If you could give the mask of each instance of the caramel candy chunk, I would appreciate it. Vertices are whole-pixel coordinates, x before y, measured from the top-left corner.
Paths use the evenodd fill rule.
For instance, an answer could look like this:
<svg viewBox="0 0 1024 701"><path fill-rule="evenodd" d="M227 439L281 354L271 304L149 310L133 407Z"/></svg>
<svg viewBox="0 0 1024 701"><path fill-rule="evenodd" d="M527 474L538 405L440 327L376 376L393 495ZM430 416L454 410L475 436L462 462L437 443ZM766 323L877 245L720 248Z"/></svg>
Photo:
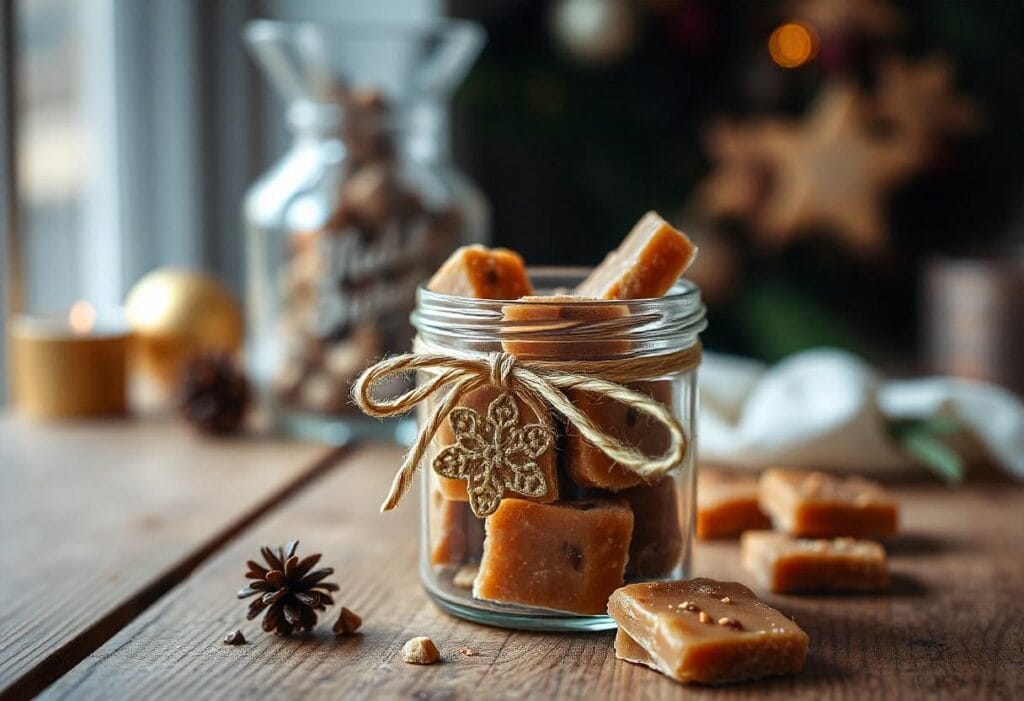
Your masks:
<svg viewBox="0 0 1024 701"><path fill-rule="evenodd" d="M479 599L594 615L605 613L609 595L622 583L633 526L633 515L627 503L620 499L600 499L544 504L506 498L486 521L486 537L483 556L472 594Z"/></svg>
<svg viewBox="0 0 1024 701"><path fill-rule="evenodd" d="M428 282L427 289L435 292L486 299L515 299L532 293L532 287L522 260L515 252L505 249L488 249L480 244L458 248ZM485 415L488 405L499 393L492 388L484 387L464 395L458 406L471 408ZM449 500L469 501L465 481L437 476L441 491ZM541 500L552 501L558 499L557 482L553 477L555 470L555 451L551 450L537 462L548 475L549 493ZM455 440L447 419L438 429L434 443L439 448L453 444ZM518 403L521 418L524 423L533 423L538 419L526 405Z"/></svg>
<svg viewBox="0 0 1024 701"><path fill-rule="evenodd" d="M436 292L460 296L487 299L515 299L532 294L532 288L522 258L513 251L501 248L492 249L476 244L458 248L439 269L427 284L427 289Z"/></svg>
<svg viewBox="0 0 1024 701"><path fill-rule="evenodd" d="M758 600L748 588L736 582L720 582L702 578L686 581L637 583L620 588L609 599L608 612L618 625L621 635L616 637L616 653L619 658L647 665L678 681L693 681L711 684L800 672L804 665L809 637L795 623L773 608Z"/></svg>
<svg viewBox="0 0 1024 701"><path fill-rule="evenodd" d="M589 417L596 425L607 433L649 456L661 456L670 446L670 436L667 430L649 415L620 402L588 392L572 390L566 393L574 405ZM579 485L617 491L638 485L642 481L638 475L617 463L588 441L571 424L567 427L564 451L564 465L571 479ZM673 398L673 382L669 380L631 383L626 387L649 396L656 401L671 407Z"/></svg>
<svg viewBox="0 0 1024 701"><path fill-rule="evenodd" d="M402 653L404 662L411 664L426 665L434 664L440 661L440 653L435 644L429 637L423 636L418 636L407 641L403 647Z"/></svg>
<svg viewBox="0 0 1024 701"><path fill-rule="evenodd" d="M843 537L832 539L802 539L770 531L748 531L742 535L742 559L745 566L758 580L761 585L777 592L833 591L871 591L887 588L889 580L885 552L882 546L876 542Z"/></svg>
<svg viewBox="0 0 1024 701"><path fill-rule="evenodd" d="M775 529L799 536L829 537L834 536L886 537L895 535L897 531L897 505L878 484L858 477L842 478L819 472L807 472L795 470L774 469L764 472L759 483L759 499L762 510L770 516Z"/></svg>
<svg viewBox="0 0 1024 701"><path fill-rule="evenodd" d="M760 507L758 497L758 481L756 475L732 474L716 470L699 470L697 480L697 507L696 528L697 536L702 539L733 537L739 536L744 531L770 528L771 523Z"/></svg>
<svg viewBox="0 0 1024 701"><path fill-rule="evenodd" d="M454 501L446 498L439 489L431 489L431 496L429 524L430 529L431 561L433 565L457 565L479 558L483 550L484 528L483 521L475 516L466 501Z"/></svg>
<svg viewBox="0 0 1024 701"><path fill-rule="evenodd" d="M660 297L668 292L695 257L697 249L684 234L671 226L654 211L644 215L617 249L608 254L604 261L576 288L576 294L585 297L622 300Z"/></svg>
<svg viewBox="0 0 1024 701"><path fill-rule="evenodd" d="M548 490L544 496L528 499L547 503L559 500L559 483L557 471L557 451L553 447L536 459L538 467L544 472ZM489 404L501 394L495 387L484 386L467 393L460 398L458 406L472 409L486 417ZM460 479L455 479L432 473L440 490L447 499L458 501L468 502L467 481ZM452 431L449 419L445 419L439 427L435 435L434 444L439 450L456 442L456 437ZM541 421L532 409L524 403L517 400L521 426ZM433 402L429 402L429 411L433 411Z"/></svg>
<svg viewBox="0 0 1024 701"><path fill-rule="evenodd" d="M643 485L622 491L621 496L627 500L633 512L634 524L626 572L627 576L645 578L669 576L679 564L683 549L683 542L675 479L671 476L666 476L653 485Z"/></svg>
<svg viewBox="0 0 1024 701"><path fill-rule="evenodd" d="M502 341L504 351L522 358L541 359L578 358L596 358L621 355L631 349L630 340L610 338L593 340L603 334L594 329L588 329L584 332L587 338L575 338L572 331L588 325L628 317L630 313L628 306L621 304L611 304L606 301L565 295L550 296L529 296L521 298L517 303L503 306L504 332L518 336L515 340Z"/></svg>

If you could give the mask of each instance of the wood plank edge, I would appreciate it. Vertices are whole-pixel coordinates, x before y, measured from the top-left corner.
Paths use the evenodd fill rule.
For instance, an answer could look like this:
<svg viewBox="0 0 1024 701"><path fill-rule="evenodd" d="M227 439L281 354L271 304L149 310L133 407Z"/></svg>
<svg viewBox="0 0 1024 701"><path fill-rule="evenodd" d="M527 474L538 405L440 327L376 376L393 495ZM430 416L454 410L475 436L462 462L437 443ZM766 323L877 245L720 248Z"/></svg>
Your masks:
<svg viewBox="0 0 1024 701"><path fill-rule="evenodd" d="M293 480L280 487L198 547L194 552L166 571L77 635L41 660L4 689L0 689L0 701L9 701L32 698L46 689L129 624L138 616L185 579L200 565L264 515L280 505L333 469L342 465L342 459L354 451L358 443L339 447L325 446L325 452Z"/></svg>

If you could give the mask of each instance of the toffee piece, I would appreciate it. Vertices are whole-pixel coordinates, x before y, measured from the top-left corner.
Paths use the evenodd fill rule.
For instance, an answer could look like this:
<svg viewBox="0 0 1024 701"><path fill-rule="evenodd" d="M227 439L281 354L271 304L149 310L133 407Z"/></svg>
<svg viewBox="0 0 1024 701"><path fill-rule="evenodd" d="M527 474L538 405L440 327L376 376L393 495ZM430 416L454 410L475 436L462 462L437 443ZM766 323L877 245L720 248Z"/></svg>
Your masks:
<svg viewBox="0 0 1024 701"><path fill-rule="evenodd" d="M608 255L575 290L575 294L584 297L624 300L661 297L668 292L679 277L693 261L697 250L684 233L674 228L652 210L642 217L619 247Z"/></svg>
<svg viewBox="0 0 1024 701"><path fill-rule="evenodd" d="M737 474L714 470L700 469L697 478L697 505L696 532L699 539L707 539L736 537L745 531L770 528L771 522L760 508L758 496L758 480L755 475Z"/></svg>
<svg viewBox="0 0 1024 701"><path fill-rule="evenodd" d="M474 515L467 501L456 501L446 498L438 488L431 491L430 520L431 563L435 565L458 565L466 561L479 558L483 550L484 528L483 521Z"/></svg>
<svg viewBox="0 0 1024 701"><path fill-rule="evenodd" d="M573 329L585 325L615 321L629 316L629 309L627 305L610 304L606 301L567 295L527 296L520 299L519 303L502 306L504 330L519 337L501 342L505 351L522 358L541 359L564 359L595 358L620 355L629 351L632 342L621 338L593 340L593 329L585 340L574 338Z"/></svg>
<svg viewBox="0 0 1024 701"><path fill-rule="evenodd" d="M458 248L431 278L426 287L430 291L466 297L485 299L515 299L532 294L532 287L522 259L515 251L502 248L489 249L478 244Z"/></svg>
<svg viewBox="0 0 1024 701"><path fill-rule="evenodd" d="M574 405L611 436L633 446L646 455L661 456L668 448L671 440L668 431L647 414L617 401L588 392L571 390L566 393ZM620 465L583 437L575 428L571 426L567 428L564 450L566 471L573 481L581 486L617 491L639 485L641 481L640 476ZM673 400L673 382L669 380L629 383L627 387L670 407Z"/></svg>
<svg viewBox="0 0 1024 701"><path fill-rule="evenodd" d="M458 248L438 270L427 284L427 289L434 292L485 299L515 299L532 294L532 286L521 257L512 250L497 248L492 250L477 244ZM489 405L500 393L490 386L472 391L459 400L459 406L470 408L485 416ZM438 484L445 497L452 500L468 501L465 481L438 476ZM539 464L548 476L549 493L540 499L551 502L558 498L557 480L553 478L555 470L555 450L539 458ZM456 440L446 419L437 431L434 445L441 447L453 444ZM538 421L536 415L521 402L516 403L525 424ZM428 410L433 411L432 402Z"/></svg>
<svg viewBox="0 0 1024 701"><path fill-rule="evenodd" d="M641 485L624 491L619 494L627 500L633 512L634 523L626 572L626 576L644 578L669 576L680 563L684 547L675 479L670 475L651 485Z"/></svg>
<svg viewBox="0 0 1024 701"><path fill-rule="evenodd" d="M770 676L797 673L803 668L809 640L807 634L783 614L757 599L750 589L738 583L699 578L687 581L637 583L620 588L610 598L607 611L620 627L616 640L616 655L621 659L646 665L678 681L714 684Z"/></svg>
<svg viewBox="0 0 1024 701"><path fill-rule="evenodd" d="M519 604L582 614L597 615L605 612L609 595L622 584L633 528L633 514L627 502L621 499L598 499L542 504L506 497L494 513L486 519L486 536L481 564L473 589L475 598L504 603Z"/></svg>
<svg viewBox="0 0 1024 701"><path fill-rule="evenodd" d="M782 469L771 469L762 474L759 484L759 500L761 508L771 519L775 529L798 536L830 537L834 536L883 537L893 536L897 533L898 510L896 504L877 483L858 477L841 478L824 473Z"/></svg>
<svg viewBox="0 0 1024 701"><path fill-rule="evenodd" d="M843 537L832 539L804 539L770 531L748 531L742 535L742 560L744 565L757 579L760 585L776 592L850 591L872 591L884 589L888 586L889 578L884 548L876 542Z"/></svg>

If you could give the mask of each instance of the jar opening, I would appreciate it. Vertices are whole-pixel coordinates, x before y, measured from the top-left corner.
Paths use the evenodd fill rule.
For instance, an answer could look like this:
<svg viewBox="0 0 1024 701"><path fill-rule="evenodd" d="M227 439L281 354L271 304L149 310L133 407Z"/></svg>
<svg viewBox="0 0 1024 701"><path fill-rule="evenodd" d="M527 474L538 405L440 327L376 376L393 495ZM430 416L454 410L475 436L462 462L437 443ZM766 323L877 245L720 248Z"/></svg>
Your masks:
<svg viewBox="0 0 1024 701"><path fill-rule="evenodd" d="M537 297L551 297L555 299L491 300L470 298L433 292L421 286L417 292L417 306L410 318L423 343L430 347L471 352L490 352L504 349L523 357L548 358L624 358L672 352L694 345L706 324L706 311L697 286L688 280L680 280L666 296L654 299L565 301L557 298L567 296L586 277L588 269L537 267L528 270Z"/></svg>

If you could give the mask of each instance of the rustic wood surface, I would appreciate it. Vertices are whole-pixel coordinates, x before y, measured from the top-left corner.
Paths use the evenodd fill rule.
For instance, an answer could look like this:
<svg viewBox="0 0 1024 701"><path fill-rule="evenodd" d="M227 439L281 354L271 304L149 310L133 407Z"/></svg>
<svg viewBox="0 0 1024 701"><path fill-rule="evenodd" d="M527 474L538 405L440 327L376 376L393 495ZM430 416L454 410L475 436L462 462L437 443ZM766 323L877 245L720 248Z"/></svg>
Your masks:
<svg viewBox="0 0 1024 701"><path fill-rule="evenodd" d="M422 699L489 698L672 699L683 696L715 699L1024 698L1024 489L1007 483L973 484L953 491L932 483L894 488L903 505L904 535L892 547L893 592L875 596L764 596L808 630L811 642L807 668L795 677L716 688L681 686L646 668L614 660L610 634L544 634L506 631L462 622L440 612L423 593L417 577L418 511L415 498L387 516L376 511L400 455L393 447L367 447L345 458L327 475L255 523L182 583L50 688L46 698L411 698ZM336 640L329 631L337 612L331 611L316 632L299 639L282 639L259 632L258 622L244 622L244 603L233 598L243 579L243 564L264 543L277 543L300 537L300 552L322 551L342 588L337 600L365 618L361 635ZM739 566L737 545L728 542L698 545L695 574L730 579L749 580ZM430 668L403 664L401 645L415 635L430 635L442 651L443 663ZM222 644L221 637L238 626L251 642L239 648ZM477 657L460 654L462 646L476 650Z"/></svg>
<svg viewBox="0 0 1024 701"><path fill-rule="evenodd" d="M116 633L218 547L288 493L323 470L336 451L323 446L259 438L213 441L195 436L179 423L114 421L93 423L34 424L10 415L0 419L0 533L2 538L4 569L0 579L0 694L18 698L39 691Z"/></svg>

